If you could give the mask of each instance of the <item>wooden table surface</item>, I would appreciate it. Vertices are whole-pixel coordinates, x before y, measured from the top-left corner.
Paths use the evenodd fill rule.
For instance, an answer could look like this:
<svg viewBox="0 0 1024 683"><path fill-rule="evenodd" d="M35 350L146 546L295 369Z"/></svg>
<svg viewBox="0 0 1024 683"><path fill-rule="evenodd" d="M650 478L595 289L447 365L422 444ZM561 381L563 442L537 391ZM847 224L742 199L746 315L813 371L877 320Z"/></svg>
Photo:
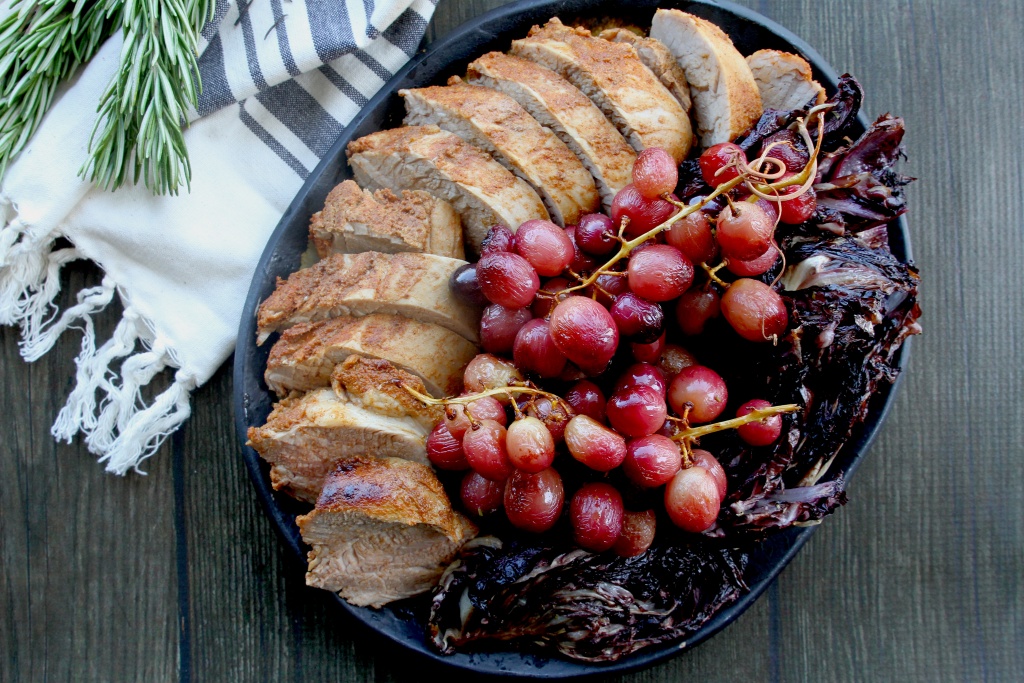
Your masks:
<svg viewBox="0 0 1024 683"><path fill-rule="evenodd" d="M923 275L924 336L916 339L908 374L888 423L849 487L850 503L826 522L768 593L736 623L707 643L657 667L621 678L627 681L1024 681L1024 266L1023 193L1024 5L990 0L764 0L744 2L803 37L838 69L856 75L866 87L868 116L890 111L906 118L909 161L903 169L921 179L908 190L915 257ZM193 396L193 417L145 466L149 476L107 476L81 443L55 445L48 430L72 385L72 359L79 351L79 337L67 333L47 356L30 366L20 360L15 329L0 332L2 410L0 455L0 681L405 681L431 673L417 660L356 628L322 593L304 587L302 568L284 553L249 484L232 427L230 362ZM434 38L500 2L443 0L427 36ZM80 287L98 284L101 274L91 266L66 267L60 304L66 307ZM106 339L120 315L112 308L99 319L98 339Z"/></svg>

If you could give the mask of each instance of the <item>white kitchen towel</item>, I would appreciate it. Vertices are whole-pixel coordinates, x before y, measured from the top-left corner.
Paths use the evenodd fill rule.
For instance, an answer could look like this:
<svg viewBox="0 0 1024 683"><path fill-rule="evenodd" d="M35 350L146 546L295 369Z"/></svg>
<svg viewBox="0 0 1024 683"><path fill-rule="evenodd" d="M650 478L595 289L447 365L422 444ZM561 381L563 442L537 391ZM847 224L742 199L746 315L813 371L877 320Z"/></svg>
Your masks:
<svg viewBox="0 0 1024 683"><path fill-rule="evenodd" d="M123 474L138 467L189 416L189 393L208 379L232 352L246 291L267 239L302 183L354 115L416 51L435 6L430 0L256 0L232 4L219 0L214 20L204 28L199 64L204 89L185 135L193 170L191 189L176 196L154 196L144 187L127 187L112 193L100 190L79 179L100 98L120 60L121 35L107 42L52 107L30 143L9 168L0 189L0 323L21 325L21 354L28 362L40 358L69 327L83 331L73 390L51 429L55 438L69 440L79 432L110 473ZM54 308L63 264L82 258L96 262L106 274L100 285L77 292L77 304L61 312ZM97 343L91 318L118 295L125 311L111 338ZM140 390L166 367L177 369L171 386L146 403Z"/></svg>

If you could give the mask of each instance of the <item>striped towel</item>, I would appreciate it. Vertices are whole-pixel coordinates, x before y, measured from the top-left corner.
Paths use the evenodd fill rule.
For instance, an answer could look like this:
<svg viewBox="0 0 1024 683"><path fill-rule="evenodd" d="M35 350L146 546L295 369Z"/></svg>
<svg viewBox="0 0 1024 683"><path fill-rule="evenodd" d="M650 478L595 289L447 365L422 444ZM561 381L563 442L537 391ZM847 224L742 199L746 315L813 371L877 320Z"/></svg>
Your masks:
<svg viewBox="0 0 1024 683"><path fill-rule="evenodd" d="M21 354L28 362L43 356L67 328L83 330L73 388L51 431L56 439L70 439L81 431L89 448L111 472L122 474L139 466L189 415L189 393L210 378L232 351L246 292L267 238L303 182L355 114L416 51L435 6L430 0L255 0L234 4L221 1L203 33L199 65L204 89L185 136L193 168L192 190L177 197L155 197L143 186L106 193L79 179L100 96L116 69L123 41L119 35L109 40L49 111L35 137L7 171L0 193L0 323L21 325ZM83 258L95 261L106 273L100 285L77 292L77 304L59 312L52 303L60 288L60 270L64 263ZM111 338L96 344L92 317L117 296L125 311ZM170 386L146 403L140 391L166 368L176 369ZM0 15L10 9L0 0Z"/></svg>

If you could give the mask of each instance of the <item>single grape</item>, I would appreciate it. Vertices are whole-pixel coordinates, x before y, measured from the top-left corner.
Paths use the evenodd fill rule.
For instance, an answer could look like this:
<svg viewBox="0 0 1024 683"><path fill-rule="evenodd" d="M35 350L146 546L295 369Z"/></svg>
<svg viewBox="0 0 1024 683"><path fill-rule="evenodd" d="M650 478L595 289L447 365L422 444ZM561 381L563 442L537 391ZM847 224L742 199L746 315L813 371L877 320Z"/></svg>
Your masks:
<svg viewBox="0 0 1024 683"><path fill-rule="evenodd" d="M606 417L606 400L604 394L598 386L589 380L580 380L573 385L564 396L566 400L577 415L585 415L598 422L603 422Z"/></svg>
<svg viewBox="0 0 1024 683"><path fill-rule="evenodd" d="M566 233L573 245L574 255L569 267L572 271L578 274L588 273L598 268L600 264L598 260L593 256L582 250L576 240L575 234L576 226L566 226Z"/></svg>
<svg viewBox="0 0 1024 683"><path fill-rule="evenodd" d="M694 466L703 468L711 475L716 485L719 495L720 500L724 500L727 493L727 480L726 473L717 459L708 451L701 449L693 449L691 453L691 459Z"/></svg>
<svg viewBox="0 0 1024 683"><path fill-rule="evenodd" d="M514 250L534 267L539 275L550 277L560 275L570 264L574 255L573 245L564 229L547 220L533 219L520 225L514 236Z"/></svg>
<svg viewBox="0 0 1024 683"><path fill-rule="evenodd" d="M704 532L713 526L720 510L721 501L718 488L712 475L702 467L692 467L678 471L665 488L665 507L669 517L674 524L685 531L696 533Z"/></svg>
<svg viewBox="0 0 1024 683"><path fill-rule="evenodd" d="M809 154L795 131L783 129L765 138L762 142L762 150L770 147L767 156L782 161L789 172L798 173L805 167L809 160Z"/></svg>
<svg viewBox="0 0 1024 683"><path fill-rule="evenodd" d="M605 256L611 254L617 247L619 243L616 237L616 228L611 218L602 214L584 214L579 220L575 230L575 239L580 249L592 256Z"/></svg>
<svg viewBox="0 0 1024 683"><path fill-rule="evenodd" d="M782 298L769 286L757 280L743 278L733 282L722 296L721 305L723 316L740 336L748 341L761 342L776 339L784 333L788 324L788 314Z"/></svg>
<svg viewBox="0 0 1024 683"><path fill-rule="evenodd" d="M483 256L477 264L477 272L482 292L490 302L514 309L530 306L540 286L539 276L530 263L519 255L507 252L495 252Z"/></svg>
<svg viewBox="0 0 1024 683"><path fill-rule="evenodd" d="M592 469L604 472L613 469L621 464L626 454L625 439L619 434L586 415L577 415L570 420L565 431L565 442L571 455L577 460Z"/></svg>
<svg viewBox="0 0 1024 683"><path fill-rule="evenodd" d="M642 298L633 292L626 291L615 298L610 310L611 316L621 336L637 343L650 343L657 340L664 330L664 313L660 305Z"/></svg>
<svg viewBox="0 0 1024 683"><path fill-rule="evenodd" d="M666 346L666 335L664 331L657 340L649 344L640 344L635 342L631 343L631 351L634 358L639 362L658 363Z"/></svg>
<svg viewBox="0 0 1024 683"><path fill-rule="evenodd" d="M566 359L556 346L552 338L550 324L545 319L532 319L521 328L515 339L513 350L513 356L516 366L528 374L543 378L551 378L558 377L564 370Z"/></svg>
<svg viewBox="0 0 1024 683"><path fill-rule="evenodd" d="M442 421L435 426L426 439L426 447L427 457L434 466L444 470L464 470L469 468L469 463L462 448L461 442L452 435L446 423Z"/></svg>
<svg viewBox="0 0 1024 683"><path fill-rule="evenodd" d="M504 489L504 482L498 482L487 479L474 471L470 471L463 478L460 488L460 496L464 507L471 516L480 517L492 514L500 509L503 503Z"/></svg>
<svg viewBox="0 0 1024 683"><path fill-rule="evenodd" d="M551 335L558 350L588 375L597 375L605 370L614 355L618 345L619 335L618 330L609 312L597 302L583 296L571 296L557 304L550 316Z"/></svg>
<svg viewBox="0 0 1024 683"><path fill-rule="evenodd" d="M507 431L504 426L493 420L488 419L480 422L476 428L468 429L465 433L462 444L467 459L472 469L484 477L493 481L504 481L513 473L514 467L508 455L506 442L507 436Z"/></svg>
<svg viewBox="0 0 1024 683"><path fill-rule="evenodd" d="M463 382L465 390L472 393L479 393L491 389L506 387L515 382L522 382L524 378L521 372L516 368L512 362L499 358L491 354L478 354L469 363L464 371ZM498 398L502 402L506 399Z"/></svg>
<svg viewBox="0 0 1024 683"><path fill-rule="evenodd" d="M653 302L662 302L677 298L688 289L693 280L694 273L693 266L679 250L667 244L655 244L639 252L635 252L631 255L627 268L629 289L636 295Z"/></svg>
<svg viewBox="0 0 1024 683"><path fill-rule="evenodd" d="M725 408L728 398L728 393L725 382L719 374L705 366L694 365L682 369L671 382L667 394L669 403L674 411L681 416L685 414L685 404L689 403L693 405L686 417L692 423L710 422L719 416Z"/></svg>
<svg viewBox="0 0 1024 683"><path fill-rule="evenodd" d="M519 403L520 411L526 415L540 420L548 430L556 444L562 441L567 423L575 414L571 406L567 407L563 402L557 402L554 407L549 399L543 396L536 396L528 397L524 396Z"/></svg>
<svg viewBox="0 0 1024 683"><path fill-rule="evenodd" d="M654 434L631 440L627 444L627 454L622 466L624 472L629 479L640 486L647 488L653 488L666 483L679 471L681 463L681 453L678 445L668 437L658 434Z"/></svg>
<svg viewBox="0 0 1024 683"><path fill-rule="evenodd" d="M720 296L712 289L695 288L687 291L679 299L676 306L676 318L680 328L685 335L694 336L702 334L709 319L720 316Z"/></svg>
<svg viewBox="0 0 1024 683"><path fill-rule="evenodd" d="M445 415L444 422L451 436L456 439L461 440L472 424L466 414L467 408L474 421L491 420L503 425L507 424L507 418L504 408L496 398L487 396L479 398L473 401L466 406L459 404L450 404L445 407Z"/></svg>
<svg viewBox="0 0 1024 683"><path fill-rule="evenodd" d="M554 295L570 286L570 282L567 278L559 276L547 280L543 285L540 291L548 293L548 295L541 295L539 292L532 305L531 310L534 318L547 318L555 305L555 299Z"/></svg>
<svg viewBox="0 0 1024 683"><path fill-rule="evenodd" d="M675 344L667 344L664 349L659 359L655 364L663 373L668 378L674 378L682 369L698 364L696 357L684 348Z"/></svg>
<svg viewBox="0 0 1024 683"><path fill-rule="evenodd" d="M630 220L623 234L628 239L633 239L647 232L663 223L675 213L678 209L671 203L662 199L648 199L642 196L633 184L628 184L614 196L611 208L611 218L617 232L624 216Z"/></svg>
<svg viewBox="0 0 1024 683"><path fill-rule="evenodd" d="M598 275L597 281L584 290L584 295L594 299L607 309L611 309L615 299L621 294L628 292L628 285L627 278L623 276L607 274Z"/></svg>
<svg viewBox="0 0 1024 683"><path fill-rule="evenodd" d="M488 302L480 287L475 264L464 264L451 273L449 280L449 287L455 296L460 300L475 306L485 306Z"/></svg>
<svg viewBox="0 0 1024 683"><path fill-rule="evenodd" d="M716 187L736 178L739 174L735 167L738 160L746 161L745 152L736 144L729 142L714 145L703 152L699 158L699 164L704 181L712 188Z"/></svg>
<svg viewBox="0 0 1024 683"><path fill-rule="evenodd" d="M704 211L697 211L674 223L669 230L665 232L665 240L667 244L680 250L691 263L711 262L718 253L718 246L715 240L710 221Z"/></svg>
<svg viewBox="0 0 1024 683"><path fill-rule="evenodd" d="M771 201L761 198L755 204L764 210L770 221L774 224L778 222L779 213L778 202L776 201Z"/></svg>
<svg viewBox="0 0 1024 683"><path fill-rule="evenodd" d="M613 547L613 551L620 557L636 557L646 552L654 540L656 528L656 515L652 509L640 512L624 511L622 532Z"/></svg>
<svg viewBox="0 0 1024 683"><path fill-rule="evenodd" d="M504 497L504 507L509 521L517 528L532 532L539 533L550 529L557 521L560 516L564 502L564 489L561 478L552 467L537 473L530 473L519 470L514 471L505 484Z"/></svg>
<svg viewBox="0 0 1024 683"><path fill-rule="evenodd" d="M755 259L750 260L728 259L726 265L727 270L740 277L748 277L761 275L771 270L778 261L780 257L780 253L776 242L772 240L770 245L763 255Z"/></svg>
<svg viewBox="0 0 1024 683"><path fill-rule="evenodd" d="M506 446L508 455L513 465L518 469L533 473L539 472L549 467L552 463L555 456L555 443L552 435L543 422L537 418L528 416L514 421L507 429Z"/></svg>
<svg viewBox="0 0 1024 683"><path fill-rule="evenodd" d="M488 352L492 354L510 354L517 334L532 317L530 308L508 309L497 304L492 304L484 308L481 316L480 329L481 346Z"/></svg>
<svg viewBox="0 0 1024 683"><path fill-rule="evenodd" d="M781 434L782 426L782 415L773 415L760 421L742 425L736 430L742 440L753 446L768 446L775 442ZM737 410L736 417L742 417L756 410L770 407L771 403L761 399L754 399L745 403Z"/></svg>
<svg viewBox="0 0 1024 683"><path fill-rule="evenodd" d="M636 386L646 386L652 388L664 398L667 387L667 382L663 372L651 363L641 362L629 366L619 377L615 385L615 392Z"/></svg>
<svg viewBox="0 0 1024 683"><path fill-rule="evenodd" d="M482 241L481 252L482 256L492 253L503 252L512 252L514 243L514 234L509 228L503 225L497 225L490 228Z"/></svg>
<svg viewBox="0 0 1024 683"><path fill-rule="evenodd" d="M679 178L678 167L673 157L663 149L655 147L651 147L640 152L634 164L632 171L633 184L642 196L649 199L657 198L664 194L671 193L678 183Z"/></svg>
<svg viewBox="0 0 1024 683"><path fill-rule="evenodd" d="M770 245L775 228L774 223L760 206L746 202L736 202L722 209L717 220L716 239L724 255L730 259L750 260L761 256Z"/></svg>
<svg viewBox="0 0 1024 683"><path fill-rule="evenodd" d="M628 437L640 437L653 434L664 424L667 414L667 407L664 394L652 387L639 385L617 391L609 398L606 410L609 421L614 429L621 434Z"/></svg>
<svg viewBox="0 0 1024 683"><path fill-rule="evenodd" d="M797 197L779 202L779 219L781 223L796 225L806 222L815 214L817 206L815 189L811 188L804 193ZM798 191L799 186L793 185L780 190L783 195L792 194Z"/></svg>
<svg viewBox="0 0 1024 683"><path fill-rule="evenodd" d="M602 552L612 547L622 532L624 513L622 497L614 487L606 483L596 482L583 485L572 498L570 505L570 519L576 544L585 549L595 552Z"/></svg>

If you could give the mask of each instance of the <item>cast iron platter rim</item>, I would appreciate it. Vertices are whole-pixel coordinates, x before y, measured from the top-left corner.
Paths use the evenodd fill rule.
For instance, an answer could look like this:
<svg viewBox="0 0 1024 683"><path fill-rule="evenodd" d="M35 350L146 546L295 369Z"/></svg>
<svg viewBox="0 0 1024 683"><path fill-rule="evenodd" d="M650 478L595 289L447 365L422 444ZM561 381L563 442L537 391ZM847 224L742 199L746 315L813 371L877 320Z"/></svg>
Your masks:
<svg viewBox="0 0 1024 683"><path fill-rule="evenodd" d="M486 43L506 43L549 17L622 15L615 2L607 0L522 0L495 9L466 22L416 56L387 83L354 118L302 186L272 234L254 274L243 311L234 361L234 419L245 463L262 506L296 563L305 566L305 550L294 522L295 502L270 488L266 465L246 443L248 426L264 423L271 398L261 378L271 343L255 347L256 308L273 287L275 276L293 272L305 247L309 214L321 207L327 191L348 174L343 149L349 140L380 128L366 129L376 117L386 117L398 89L438 82L438 76L451 71L451 65L474 58L488 49ZM511 650L500 650L439 655L424 639L399 628L410 625L388 608L377 610L355 607L333 594L333 598L346 612L378 634L434 662L475 673L524 678L576 678L632 671L659 663L706 640L739 617L759 597L806 542L816 527L792 528L761 543L751 550L750 581L750 591L721 611L687 640L650 647L611 663L591 664ZM814 49L786 29L754 11L725 1L703 0L640 0L630 6L644 21L655 7L678 7L717 22L738 44L744 32L768 33L775 46L802 54L813 67L817 79L834 91L838 78L834 70ZM891 408L899 380L894 385L881 388L873 399L867 420L844 447L835 467L849 478L859 464ZM906 262L911 259L910 242L904 217L890 224L890 241L896 256ZM897 367L904 368L909 354L909 339L898 353ZM857 119L865 130L869 124L862 110Z"/></svg>

